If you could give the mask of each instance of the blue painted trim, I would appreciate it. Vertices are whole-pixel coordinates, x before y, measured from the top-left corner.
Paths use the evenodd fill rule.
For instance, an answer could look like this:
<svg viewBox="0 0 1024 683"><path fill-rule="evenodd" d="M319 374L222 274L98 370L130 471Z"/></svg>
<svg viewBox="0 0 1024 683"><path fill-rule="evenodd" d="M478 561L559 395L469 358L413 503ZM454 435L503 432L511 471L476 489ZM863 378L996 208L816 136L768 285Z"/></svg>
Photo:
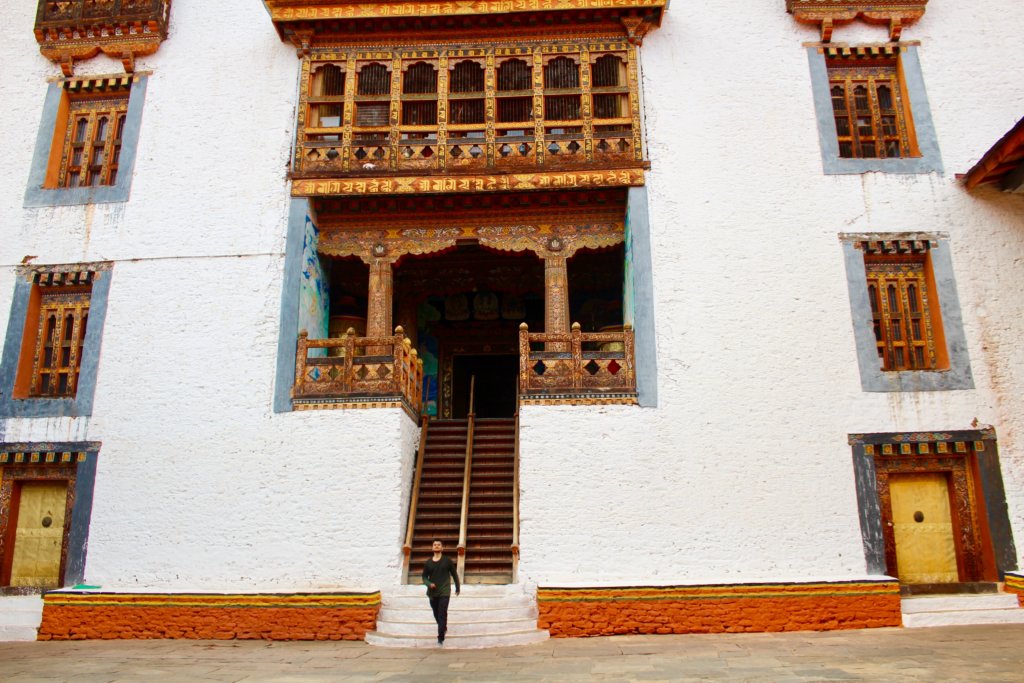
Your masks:
<svg viewBox="0 0 1024 683"><path fill-rule="evenodd" d="M934 273L941 317L950 365L947 370L890 372L881 370L873 328L873 322L867 290L866 272L863 252L856 247L857 237L842 241L857 357L863 392L878 392L939 391L973 389L974 385L957 290L954 277L948 239L933 239L938 244L930 250L931 265ZM879 240L899 239L898 235L887 234L877 236Z"/></svg>
<svg viewBox="0 0 1024 683"><path fill-rule="evenodd" d="M944 173L941 157L916 46L900 46L900 59L905 87L908 93L920 157L892 159L848 159L840 157L826 64L824 55L819 47L807 47L814 105L825 174L860 174L868 172L879 172L901 174Z"/></svg>
<svg viewBox="0 0 1024 683"><path fill-rule="evenodd" d="M880 503L877 492L877 475L874 458L867 455L863 444L853 445L854 472L859 513L859 518L866 563L867 573L873 575L887 575L887 570Z"/></svg>
<svg viewBox="0 0 1024 683"><path fill-rule="evenodd" d="M112 270L96 271L91 291L89 317L79 374L79 382L75 398L41 398L13 399L13 391L32 287L32 282L22 275L16 282L0 367L0 417L70 417L91 416L97 379L104 323L107 310Z"/></svg>
<svg viewBox="0 0 1024 683"><path fill-rule="evenodd" d="M134 78L130 91L121 151L117 181L115 185L83 188L43 188L57 123L57 115L61 99L65 96L60 83L50 83L45 100L24 202L25 208L127 202L133 177L148 79L147 75L139 75Z"/></svg>
<svg viewBox="0 0 1024 683"><path fill-rule="evenodd" d="M311 211L308 200L301 198L293 198L290 203L285 248L285 256L279 325L279 340L273 402L274 413L289 412L293 410L291 392L295 379L295 357L297 346L300 290L302 269L305 222Z"/></svg>
<svg viewBox="0 0 1024 683"><path fill-rule="evenodd" d="M657 347L654 308L654 290L650 223L647 187L629 187L627 202L627 210L630 233L633 283L633 322L635 337L635 368L639 406L644 407L658 407Z"/></svg>
<svg viewBox="0 0 1024 683"><path fill-rule="evenodd" d="M98 456L98 451L86 452L86 461L77 463L76 473L75 496L72 512L71 526L69 532L68 545L63 585L68 587L83 583L85 575L85 569Z"/></svg>

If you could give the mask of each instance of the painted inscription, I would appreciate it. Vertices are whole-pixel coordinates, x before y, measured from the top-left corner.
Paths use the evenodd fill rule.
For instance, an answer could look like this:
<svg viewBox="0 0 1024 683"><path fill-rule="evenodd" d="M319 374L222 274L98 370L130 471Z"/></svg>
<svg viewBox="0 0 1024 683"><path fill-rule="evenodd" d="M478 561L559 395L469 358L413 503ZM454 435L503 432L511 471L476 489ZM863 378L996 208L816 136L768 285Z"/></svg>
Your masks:
<svg viewBox="0 0 1024 683"><path fill-rule="evenodd" d="M457 178L411 177L340 180L303 180L295 181L292 192L293 196L329 196L359 194L390 194L500 191L584 187L637 186L644 184L644 173L642 169L621 170L569 173L540 173L461 177Z"/></svg>

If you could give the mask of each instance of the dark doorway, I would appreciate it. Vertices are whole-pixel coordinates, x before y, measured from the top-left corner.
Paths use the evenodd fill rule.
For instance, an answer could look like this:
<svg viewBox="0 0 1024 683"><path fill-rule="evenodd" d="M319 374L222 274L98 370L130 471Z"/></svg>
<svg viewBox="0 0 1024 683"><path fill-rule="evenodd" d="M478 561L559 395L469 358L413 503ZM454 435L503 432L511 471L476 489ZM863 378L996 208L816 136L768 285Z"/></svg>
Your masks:
<svg viewBox="0 0 1024 683"><path fill-rule="evenodd" d="M462 419L467 416L469 407L470 378L475 376L474 406L476 416L481 418L510 417L514 415L516 407L516 395L518 383L519 359L517 355L487 354L489 355L456 355L453 360L453 418Z"/></svg>

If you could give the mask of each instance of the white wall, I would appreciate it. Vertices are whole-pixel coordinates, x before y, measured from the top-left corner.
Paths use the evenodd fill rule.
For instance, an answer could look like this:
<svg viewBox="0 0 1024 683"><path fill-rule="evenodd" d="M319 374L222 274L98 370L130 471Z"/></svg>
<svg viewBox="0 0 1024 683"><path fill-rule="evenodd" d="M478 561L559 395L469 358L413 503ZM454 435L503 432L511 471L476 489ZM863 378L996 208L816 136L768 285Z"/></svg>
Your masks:
<svg viewBox="0 0 1024 683"><path fill-rule="evenodd" d="M982 5L931 2L926 18L903 35L917 41L946 172L921 176L823 176L805 50L817 33L792 21L781 1L720 0L712 5L675 3L643 49L660 407L527 407L522 428L522 576L541 585L703 582L852 578L865 575L848 432L969 429L973 420L996 427L1018 547L1024 549L1024 474L1020 390L1024 378L1023 320L1024 198L983 189L968 196L956 181L1024 113L1024 76L1017 29L1024 16L1018 0L989 0ZM399 410L271 413L289 191L285 177L292 135L298 64L293 48L280 43L260 2L249 0L174 0L171 38L137 68L152 69L130 202L106 207L21 208L46 85L60 70L40 56L32 35L35 3L7 3L0 22L0 127L6 143L0 185L0 339L6 328L17 263L30 254L40 263L114 260L114 267L93 418L0 420L0 440L102 440L86 572L88 583L138 590L374 589L398 582L416 426ZM838 232L949 231L977 390L923 394L868 394L861 392ZM885 29L858 26L838 29L833 40L885 41ZM101 57L79 65L77 73L116 73L121 63Z"/></svg>
<svg viewBox="0 0 1024 683"><path fill-rule="evenodd" d="M661 28L648 35L641 50L646 114L660 402L658 409L528 407L524 409L521 448L521 575L544 586L856 578L866 574L848 433L970 429L973 422L995 426L1018 551L1024 551L1024 451L1020 389L1024 380L1023 316L1024 198L984 189L968 195L954 176L967 171L1024 113L1024 74L1018 33L1024 10L1016 0L995 0L982 4L930 3L925 19L904 31L904 40L919 40L923 73L945 167L945 174L823 176L805 43L819 40L815 29L797 24L778 1L720 0L712 5L672 5ZM861 392L839 232L948 231L977 390L906 394ZM836 30L833 42L885 42L887 29L856 24Z"/></svg>

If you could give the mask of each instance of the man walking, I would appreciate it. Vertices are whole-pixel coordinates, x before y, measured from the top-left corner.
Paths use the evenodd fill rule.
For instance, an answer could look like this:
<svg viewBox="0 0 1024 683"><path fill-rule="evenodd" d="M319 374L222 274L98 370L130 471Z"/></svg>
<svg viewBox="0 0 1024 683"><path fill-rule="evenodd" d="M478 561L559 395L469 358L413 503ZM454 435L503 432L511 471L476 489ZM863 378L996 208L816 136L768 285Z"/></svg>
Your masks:
<svg viewBox="0 0 1024 683"><path fill-rule="evenodd" d="M451 592L451 584L454 580L456 596L460 595L460 585L455 563L443 555L443 543L439 540L433 540L432 545L433 556L426 561L422 574L423 583L427 586L427 594L438 629L438 644L443 647L447 626L447 614Z"/></svg>

